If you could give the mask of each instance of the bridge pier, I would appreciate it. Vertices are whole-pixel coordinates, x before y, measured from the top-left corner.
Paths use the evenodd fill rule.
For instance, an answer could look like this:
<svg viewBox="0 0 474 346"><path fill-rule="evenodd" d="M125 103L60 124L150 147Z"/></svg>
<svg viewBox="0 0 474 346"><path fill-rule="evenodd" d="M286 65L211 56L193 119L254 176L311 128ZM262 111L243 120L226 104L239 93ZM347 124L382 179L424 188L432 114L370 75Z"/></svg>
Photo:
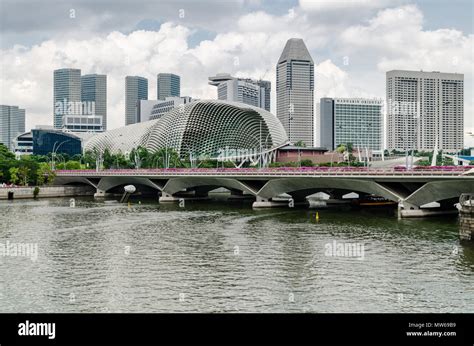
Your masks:
<svg viewBox="0 0 474 346"><path fill-rule="evenodd" d="M398 218L424 217L441 215L452 214L456 213L456 210L452 208L448 208L449 203L441 202L439 208L421 208L418 206L408 202L404 201L399 201L398 208Z"/></svg>
<svg viewBox="0 0 474 346"><path fill-rule="evenodd" d="M175 202L179 202L181 200L189 201L194 200L205 200L209 199L208 195L206 192L205 194L201 192L197 193L193 191L185 191L187 192L183 192L176 194L171 194L164 192L163 191L161 195L159 198L159 203Z"/></svg>
<svg viewBox="0 0 474 346"><path fill-rule="evenodd" d="M96 189L96 193L94 193L94 198L105 198L106 196L106 192L100 189Z"/></svg>
<svg viewBox="0 0 474 346"><path fill-rule="evenodd" d="M275 197L277 198L265 198L258 196L256 196L256 201L252 203L252 208L265 208L292 207L292 206L304 204L304 205L308 205L310 204L306 201L300 202L296 202L292 199L294 198L289 199L281 198Z"/></svg>
<svg viewBox="0 0 474 346"><path fill-rule="evenodd" d="M252 207L253 208L264 208L281 207L282 205L282 203L274 202L269 198L265 198L258 196L256 196L256 201L253 202Z"/></svg>
<svg viewBox="0 0 474 346"><path fill-rule="evenodd" d="M460 234L460 239L464 241L474 241L474 194L462 194L459 201L459 210L460 230L459 228Z"/></svg>
<svg viewBox="0 0 474 346"><path fill-rule="evenodd" d="M243 200L254 199L255 197L255 196L248 194L244 194L244 192L239 190L230 189L230 195L228 198L228 200Z"/></svg>

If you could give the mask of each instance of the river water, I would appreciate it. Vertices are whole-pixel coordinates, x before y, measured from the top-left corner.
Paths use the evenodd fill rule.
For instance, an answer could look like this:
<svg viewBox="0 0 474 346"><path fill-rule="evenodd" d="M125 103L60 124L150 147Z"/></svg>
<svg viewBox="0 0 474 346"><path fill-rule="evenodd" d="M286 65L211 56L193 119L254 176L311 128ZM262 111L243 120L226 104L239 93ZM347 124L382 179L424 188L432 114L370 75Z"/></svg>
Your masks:
<svg viewBox="0 0 474 346"><path fill-rule="evenodd" d="M308 209L282 209L252 210L250 202L228 202L220 196L209 202L187 202L184 207L174 204L159 204L152 200L134 201L129 206L112 201L97 201L87 197L76 199L76 206L72 209L67 198L31 200L0 201L0 243L4 250L0 257L0 312L474 312L474 247L458 241L458 217L398 220L392 211L319 210L319 221L315 216L316 211ZM31 245L31 252L14 254L13 246Z"/></svg>

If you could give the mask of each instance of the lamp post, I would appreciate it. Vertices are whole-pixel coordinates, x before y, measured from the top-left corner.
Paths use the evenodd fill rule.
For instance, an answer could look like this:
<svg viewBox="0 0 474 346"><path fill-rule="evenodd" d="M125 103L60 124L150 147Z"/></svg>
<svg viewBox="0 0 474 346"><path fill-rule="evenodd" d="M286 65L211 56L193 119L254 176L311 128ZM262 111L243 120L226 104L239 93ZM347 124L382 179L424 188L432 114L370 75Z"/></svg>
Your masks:
<svg viewBox="0 0 474 346"><path fill-rule="evenodd" d="M69 140L66 140L62 142L56 147L56 143L57 145L58 141L55 142L53 146L52 156L52 160L51 169L54 170L55 170L55 164L54 159L56 154L58 150L61 145L67 142L69 142Z"/></svg>

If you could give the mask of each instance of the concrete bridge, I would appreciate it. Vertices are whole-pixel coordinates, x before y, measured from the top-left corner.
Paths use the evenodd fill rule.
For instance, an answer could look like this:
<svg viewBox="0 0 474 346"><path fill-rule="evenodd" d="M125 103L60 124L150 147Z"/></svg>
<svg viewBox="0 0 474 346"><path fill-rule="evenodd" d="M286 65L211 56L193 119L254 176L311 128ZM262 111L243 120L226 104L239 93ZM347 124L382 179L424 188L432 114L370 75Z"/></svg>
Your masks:
<svg viewBox="0 0 474 346"><path fill-rule="evenodd" d="M187 199L191 198L196 199L207 197L209 191L222 187L229 189L234 197L250 196L255 198L254 208L280 206L282 202L277 197L282 194L289 194L295 203L306 201L306 197L318 192L324 192L336 199L341 199L343 195L353 192L363 195L376 195L399 203L399 216L422 216L428 214L419 207L432 202L439 202L442 208L451 208L462 193L474 193L474 170L469 167L451 167L418 169L410 170L392 168L388 169L355 168L341 167L336 168L317 167L313 168L237 169L142 169L108 170L97 171L93 170L64 170L56 171L55 183L64 185L89 184L97 190L95 196L103 196L125 185L132 184L139 190L143 188L156 190L160 195L159 202L177 201L182 198Z"/></svg>

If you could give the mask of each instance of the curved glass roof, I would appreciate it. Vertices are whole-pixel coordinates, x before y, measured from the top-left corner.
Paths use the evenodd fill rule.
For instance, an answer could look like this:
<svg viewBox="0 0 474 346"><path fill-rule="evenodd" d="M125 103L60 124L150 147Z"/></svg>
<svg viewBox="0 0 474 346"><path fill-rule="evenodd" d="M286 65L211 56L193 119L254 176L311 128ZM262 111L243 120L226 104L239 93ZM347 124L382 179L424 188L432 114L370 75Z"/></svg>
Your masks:
<svg viewBox="0 0 474 346"><path fill-rule="evenodd" d="M175 150L183 157L190 154L212 158L223 157L222 153L234 150L252 150L256 152L272 150L288 143L288 138L280 121L272 113L260 108L241 103L217 100L199 100L178 107L166 113L159 119L131 125L99 134L87 142L84 150L94 150L102 151L106 149L113 153L119 152L126 153L141 145L153 153L162 148L171 148Z"/></svg>

